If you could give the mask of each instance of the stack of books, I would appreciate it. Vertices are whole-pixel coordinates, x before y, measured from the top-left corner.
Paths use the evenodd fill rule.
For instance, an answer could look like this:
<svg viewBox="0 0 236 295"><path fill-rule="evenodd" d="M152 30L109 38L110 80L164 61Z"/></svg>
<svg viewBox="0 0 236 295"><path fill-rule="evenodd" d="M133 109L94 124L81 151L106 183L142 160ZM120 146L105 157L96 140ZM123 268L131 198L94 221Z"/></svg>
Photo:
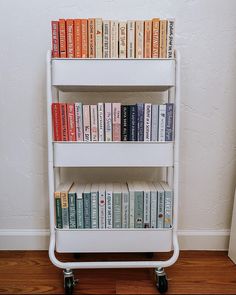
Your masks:
<svg viewBox="0 0 236 295"><path fill-rule="evenodd" d="M103 20L100 18L91 18L87 19L61 19L51 22L52 32L52 57L55 58L174 58L174 47L175 23L173 19L169 19L165 20L157 18L150 20L131 20L127 21Z"/></svg>
<svg viewBox="0 0 236 295"><path fill-rule="evenodd" d="M55 210L56 224L57 228L70 229L87 229L91 228L100 229L125 228L172 228L173 202L173 191L167 183L163 182L144 182L132 181L127 183L96 183L92 184L66 183L60 185L55 193Z"/></svg>
<svg viewBox="0 0 236 295"><path fill-rule="evenodd" d="M115 141L157 141L162 142L174 140L174 104L168 103L159 105L148 103L140 103L133 105L121 105L121 103L99 103L96 105L84 105L80 102L76 103L52 103L53 135L54 141L80 141L91 142L104 141L108 142Z"/></svg>

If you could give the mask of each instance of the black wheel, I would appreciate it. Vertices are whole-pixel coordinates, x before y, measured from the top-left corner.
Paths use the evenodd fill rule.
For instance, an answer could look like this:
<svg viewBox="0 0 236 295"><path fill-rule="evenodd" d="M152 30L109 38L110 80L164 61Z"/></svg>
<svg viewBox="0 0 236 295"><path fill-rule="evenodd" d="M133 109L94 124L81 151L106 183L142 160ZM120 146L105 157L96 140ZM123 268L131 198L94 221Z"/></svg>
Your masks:
<svg viewBox="0 0 236 295"><path fill-rule="evenodd" d="M68 295L73 294L74 284L74 282L73 277L67 277L63 280L66 280L64 281L65 287L64 285L65 289L65 294Z"/></svg>
<svg viewBox="0 0 236 295"><path fill-rule="evenodd" d="M165 275L161 276L157 276L157 288L161 294L163 294L167 292L168 288L168 283L167 279Z"/></svg>

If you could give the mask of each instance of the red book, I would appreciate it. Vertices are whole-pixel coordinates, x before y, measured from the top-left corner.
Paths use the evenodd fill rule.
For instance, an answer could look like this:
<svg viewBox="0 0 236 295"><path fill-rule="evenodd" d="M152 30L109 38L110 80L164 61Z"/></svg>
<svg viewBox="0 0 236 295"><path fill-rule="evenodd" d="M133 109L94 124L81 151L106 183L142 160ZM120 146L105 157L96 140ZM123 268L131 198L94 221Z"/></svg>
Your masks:
<svg viewBox="0 0 236 295"><path fill-rule="evenodd" d="M82 19L81 22L81 26L82 34L81 32L82 46L82 58L87 58L88 56L88 30L87 19Z"/></svg>
<svg viewBox="0 0 236 295"><path fill-rule="evenodd" d="M66 58L67 56L66 47L67 49L66 42L66 30L65 19L59 19L59 33L60 55L61 58Z"/></svg>
<svg viewBox="0 0 236 295"><path fill-rule="evenodd" d="M60 103L60 107L61 127L61 137L62 141L68 141L69 136L68 135L68 131L67 114L67 107L66 103Z"/></svg>
<svg viewBox="0 0 236 295"><path fill-rule="evenodd" d="M74 58L74 23L73 19L67 19L66 22L66 27L67 43L67 57L70 58Z"/></svg>
<svg viewBox="0 0 236 295"><path fill-rule="evenodd" d="M60 54L59 56L59 22L57 21L53 21L51 22L52 34L52 57L55 58L59 58Z"/></svg>
<svg viewBox="0 0 236 295"><path fill-rule="evenodd" d="M81 58L82 56L82 34L81 19L75 19L74 22L74 42L75 50L74 57L77 58Z"/></svg>
<svg viewBox="0 0 236 295"><path fill-rule="evenodd" d="M76 134L75 117L75 105L70 103L68 103L67 106L67 113L68 129L68 140L71 141L76 141Z"/></svg>
<svg viewBox="0 0 236 295"><path fill-rule="evenodd" d="M60 141L62 140L61 131L61 122L60 107L60 103L52 103L52 114L53 132L53 140L56 141Z"/></svg>

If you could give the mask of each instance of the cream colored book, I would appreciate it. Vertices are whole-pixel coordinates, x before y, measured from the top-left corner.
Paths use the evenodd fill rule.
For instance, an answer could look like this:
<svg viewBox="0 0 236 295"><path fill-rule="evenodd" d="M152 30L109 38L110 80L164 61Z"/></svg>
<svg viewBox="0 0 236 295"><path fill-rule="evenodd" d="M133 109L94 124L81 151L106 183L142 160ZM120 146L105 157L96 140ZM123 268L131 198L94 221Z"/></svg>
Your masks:
<svg viewBox="0 0 236 295"><path fill-rule="evenodd" d="M160 33L159 56L161 58L166 58L167 56L167 20L160 20Z"/></svg>
<svg viewBox="0 0 236 295"><path fill-rule="evenodd" d="M98 141L98 120L97 109L97 105L90 105L90 112L91 128L91 141Z"/></svg>
<svg viewBox="0 0 236 295"><path fill-rule="evenodd" d="M110 58L110 21L108 20L104 20L103 23L103 58Z"/></svg>
<svg viewBox="0 0 236 295"><path fill-rule="evenodd" d="M118 58L118 21L111 21L110 24L110 33L111 31L110 40L111 43L110 48L110 57L113 58Z"/></svg>
<svg viewBox="0 0 236 295"><path fill-rule="evenodd" d="M136 35L136 47L135 57L138 58L143 58L144 56L144 21L136 21L135 24L136 32L135 37Z"/></svg>
<svg viewBox="0 0 236 295"><path fill-rule="evenodd" d="M135 56L135 21L128 21L127 24L127 58L134 58Z"/></svg>
<svg viewBox="0 0 236 295"><path fill-rule="evenodd" d="M160 30L160 20L158 18L154 18L152 21L152 58L159 58L159 50Z"/></svg>
<svg viewBox="0 0 236 295"><path fill-rule="evenodd" d="M119 58L126 58L127 54L127 30L126 26L127 28L126 22L120 22L119 25Z"/></svg>
<svg viewBox="0 0 236 295"><path fill-rule="evenodd" d="M151 58L152 56L152 21L150 20L148 20L144 22L144 58Z"/></svg>
<svg viewBox="0 0 236 295"><path fill-rule="evenodd" d="M100 18L96 18L95 21L95 41L96 45L95 46L96 54L96 58L101 58L103 57L102 46L103 39L102 28L102 19Z"/></svg>

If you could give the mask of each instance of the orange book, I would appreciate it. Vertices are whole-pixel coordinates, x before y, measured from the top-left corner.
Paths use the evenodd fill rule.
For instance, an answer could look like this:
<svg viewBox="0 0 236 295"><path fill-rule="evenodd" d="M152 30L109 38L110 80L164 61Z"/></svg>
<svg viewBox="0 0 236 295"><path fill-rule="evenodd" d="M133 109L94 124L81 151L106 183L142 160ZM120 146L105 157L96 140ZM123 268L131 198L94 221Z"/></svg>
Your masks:
<svg viewBox="0 0 236 295"><path fill-rule="evenodd" d="M160 20L158 18L154 18L152 21L152 57L155 58L159 58L159 51L160 35Z"/></svg>
<svg viewBox="0 0 236 295"><path fill-rule="evenodd" d="M67 53L66 38L66 28L65 19L59 19L59 40L60 56L61 58L65 58L67 57Z"/></svg>
<svg viewBox="0 0 236 295"><path fill-rule="evenodd" d="M73 58L74 56L74 23L73 19L67 19L66 22L66 27L67 43L67 57L69 58Z"/></svg>
<svg viewBox="0 0 236 295"><path fill-rule="evenodd" d="M81 19L75 19L74 22L74 48L75 46L74 57L77 58L81 58L82 56L82 32L81 23Z"/></svg>
<svg viewBox="0 0 236 295"><path fill-rule="evenodd" d="M81 27L82 33L81 32L82 39L81 37L82 41L82 58L87 58L88 56L88 24L87 19L82 19L81 22Z"/></svg>
<svg viewBox="0 0 236 295"><path fill-rule="evenodd" d="M147 21L144 22L144 58L151 58L152 56L152 21L147 20Z"/></svg>
<svg viewBox="0 0 236 295"><path fill-rule="evenodd" d="M96 57L95 50L95 19L93 18L89 19L88 20L88 42L89 46L88 55L89 58L94 58Z"/></svg>
<svg viewBox="0 0 236 295"><path fill-rule="evenodd" d="M53 21L51 22L52 34L52 57L54 58L58 58L59 56L59 22L57 21Z"/></svg>

